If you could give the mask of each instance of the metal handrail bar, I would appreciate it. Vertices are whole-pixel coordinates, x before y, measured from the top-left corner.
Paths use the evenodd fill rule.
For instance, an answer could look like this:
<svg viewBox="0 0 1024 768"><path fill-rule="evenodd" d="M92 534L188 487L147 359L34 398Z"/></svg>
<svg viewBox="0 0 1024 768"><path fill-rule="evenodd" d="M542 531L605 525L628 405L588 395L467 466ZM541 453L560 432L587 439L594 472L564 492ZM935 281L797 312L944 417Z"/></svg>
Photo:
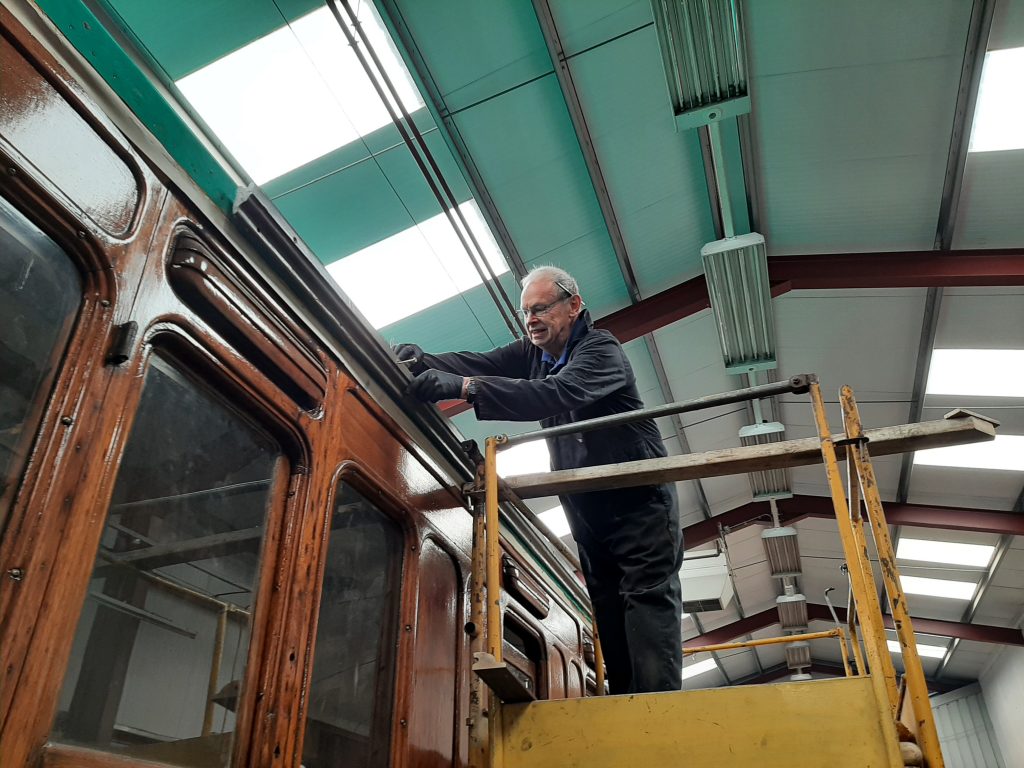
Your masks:
<svg viewBox="0 0 1024 768"><path fill-rule="evenodd" d="M767 645L782 644L828 638L840 638L843 634L842 628L838 628L817 632L773 637L687 648L682 649L684 656L707 652L715 652L763 646Z"/></svg>
<svg viewBox="0 0 1024 768"><path fill-rule="evenodd" d="M556 426L508 436L499 448L504 449L515 445L539 439L586 432L649 418L656 418L701 410L713 407L775 396L783 394L806 394L813 376L809 374L802 374L782 381L681 401Z"/></svg>

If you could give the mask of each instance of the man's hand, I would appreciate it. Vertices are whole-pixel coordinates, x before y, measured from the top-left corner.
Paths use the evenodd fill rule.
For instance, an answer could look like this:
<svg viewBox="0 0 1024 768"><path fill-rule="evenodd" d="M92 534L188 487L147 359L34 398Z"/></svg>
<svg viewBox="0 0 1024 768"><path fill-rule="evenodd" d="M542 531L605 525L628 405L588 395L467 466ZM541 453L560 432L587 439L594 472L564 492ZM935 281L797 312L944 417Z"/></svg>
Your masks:
<svg viewBox="0 0 1024 768"><path fill-rule="evenodd" d="M414 374L422 372L424 368L422 359L424 354L422 348L415 344L402 343L397 345L392 345L392 351L400 362L409 362L408 368Z"/></svg>
<svg viewBox="0 0 1024 768"><path fill-rule="evenodd" d="M416 377L410 384L408 390L410 394L424 402L434 402L461 398L464 381L464 377L434 369L427 369Z"/></svg>

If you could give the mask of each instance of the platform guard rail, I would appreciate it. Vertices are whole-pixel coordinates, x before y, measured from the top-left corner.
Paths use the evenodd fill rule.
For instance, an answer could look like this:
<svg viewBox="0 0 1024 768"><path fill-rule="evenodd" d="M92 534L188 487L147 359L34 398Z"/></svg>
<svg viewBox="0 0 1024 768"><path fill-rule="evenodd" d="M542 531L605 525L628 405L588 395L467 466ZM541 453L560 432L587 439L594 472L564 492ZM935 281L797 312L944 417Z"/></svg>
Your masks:
<svg viewBox="0 0 1024 768"><path fill-rule="evenodd" d="M805 374L782 381L509 436L499 435L487 438L477 482L466 489L475 500L471 621L479 630L474 637L474 676L471 694L471 765L482 766L497 758L500 718L494 716L502 702L520 702L533 697L513 675L502 658L499 501L516 490L515 482L501 483L496 472L496 453L511 446L535 440L596 430L637 420L661 417L785 394L808 394L817 431L815 456L808 460L806 439L694 455L685 468L667 458L548 473L554 480L536 485L545 495L565 489L580 490L580 474L586 473L587 490L614 487L632 474L668 480L746 472L753 461L777 467L823 462L848 569L851 595L846 627L823 632L687 649L686 653L835 637L843 646L842 658L847 675L869 677L880 717L903 722L919 744L928 768L944 768L926 683L869 452L870 437L864 431L852 389L843 386L839 398L846 433L835 436L830 432L819 382L814 374ZM995 422L965 411L947 413L947 420L871 431L881 454L993 439ZM866 522L872 533L905 669L905 689L909 707L904 707L885 633L881 605L868 555ZM598 693L605 691L599 634L594 626ZM848 462L849 483L845 489L839 466L840 457ZM852 646L856 669L852 669L847 654L848 642ZM522 489L539 476L517 478ZM702 476L701 463L709 465Z"/></svg>

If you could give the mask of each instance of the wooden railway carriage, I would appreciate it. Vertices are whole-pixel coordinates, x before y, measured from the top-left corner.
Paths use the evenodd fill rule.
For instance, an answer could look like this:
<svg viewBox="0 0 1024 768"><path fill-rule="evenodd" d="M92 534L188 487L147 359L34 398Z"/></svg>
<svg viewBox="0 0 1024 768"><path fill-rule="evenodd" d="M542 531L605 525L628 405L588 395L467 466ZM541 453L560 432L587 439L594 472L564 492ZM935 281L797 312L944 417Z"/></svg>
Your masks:
<svg viewBox="0 0 1024 768"><path fill-rule="evenodd" d="M253 193L231 220L210 203L30 4L0 10L0 500L2 587L0 594L0 762L4 766L246 765L459 766L467 760L470 678L469 575L472 518L460 489L474 465L436 412L402 399L405 377L375 333L330 286L323 271ZM566 560L514 507L506 513L505 650L520 679L541 697L580 696L586 688L584 596Z"/></svg>

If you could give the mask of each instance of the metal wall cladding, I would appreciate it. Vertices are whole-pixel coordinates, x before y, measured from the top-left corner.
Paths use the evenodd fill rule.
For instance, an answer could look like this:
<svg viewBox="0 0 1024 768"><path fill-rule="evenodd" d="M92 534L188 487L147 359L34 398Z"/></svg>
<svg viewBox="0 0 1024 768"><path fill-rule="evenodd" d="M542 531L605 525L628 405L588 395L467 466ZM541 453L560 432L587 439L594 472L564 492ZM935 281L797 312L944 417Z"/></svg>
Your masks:
<svg viewBox="0 0 1024 768"><path fill-rule="evenodd" d="M999 749L979 684L973 684L931 699L938 734L947 768L1006 768Z"/></svg>

